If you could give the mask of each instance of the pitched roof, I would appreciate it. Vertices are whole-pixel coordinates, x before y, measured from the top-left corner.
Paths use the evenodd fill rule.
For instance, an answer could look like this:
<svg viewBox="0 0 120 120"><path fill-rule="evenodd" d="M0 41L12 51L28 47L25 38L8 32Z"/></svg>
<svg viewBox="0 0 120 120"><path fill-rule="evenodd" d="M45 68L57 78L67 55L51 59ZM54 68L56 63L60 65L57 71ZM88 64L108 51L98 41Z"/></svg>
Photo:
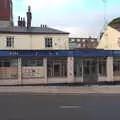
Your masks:
<svg viewBox="0 0 120 120"><path fill-rule="evenodd" d="M113 19L108 25L113 28L120 32L120 17Z"/></svg>
<svg viewBox="0 0 120 120"><path fill-rule="evenodd" d="M115 23L120 23L120 17L114 19L108 24L110 25L117 24Z"/></svg>
<svg viewBox="0 0 120 120"><path fill-rule="evenodd" d="M14 26L15 27L1 28L0 29L0 33L8 33L15 34L13 33L20 34L70 34L68 32L64 32L59 30L48 27L32 27L28 29L29 28L24 27L20 27Z"/></svg>

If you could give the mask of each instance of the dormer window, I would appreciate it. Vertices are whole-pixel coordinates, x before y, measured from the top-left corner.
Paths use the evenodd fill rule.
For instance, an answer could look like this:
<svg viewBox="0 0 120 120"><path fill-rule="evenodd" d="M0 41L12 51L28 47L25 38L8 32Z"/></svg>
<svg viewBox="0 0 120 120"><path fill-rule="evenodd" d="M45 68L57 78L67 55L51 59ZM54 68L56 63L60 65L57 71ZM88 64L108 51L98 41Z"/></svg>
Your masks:
<svg viewBox="0 0 120 120"><path fill-rule="evenodd" d="M6 47L14 47L14 37L9 36L9 37L6 38Z"/></svg>

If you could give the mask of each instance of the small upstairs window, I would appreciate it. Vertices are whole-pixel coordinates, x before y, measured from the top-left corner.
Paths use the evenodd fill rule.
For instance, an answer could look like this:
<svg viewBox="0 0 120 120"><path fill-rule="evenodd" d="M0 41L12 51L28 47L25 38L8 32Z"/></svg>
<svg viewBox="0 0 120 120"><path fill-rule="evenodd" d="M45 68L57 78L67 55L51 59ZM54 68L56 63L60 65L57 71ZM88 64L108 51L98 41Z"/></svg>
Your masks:
<svg viewBox="0 0 120 120"><path fill-rule="evenodd" d="M52 38L45 38L45 46L46 48L50 48L54 45L52 45L53 41L52 43Z"/></svg>
<svg viewBox="0 0 120 120"><path fill-rule="evenodd" d="M9 36L9 37L6 38L6 47L14 47L14 37Z"/></svg>

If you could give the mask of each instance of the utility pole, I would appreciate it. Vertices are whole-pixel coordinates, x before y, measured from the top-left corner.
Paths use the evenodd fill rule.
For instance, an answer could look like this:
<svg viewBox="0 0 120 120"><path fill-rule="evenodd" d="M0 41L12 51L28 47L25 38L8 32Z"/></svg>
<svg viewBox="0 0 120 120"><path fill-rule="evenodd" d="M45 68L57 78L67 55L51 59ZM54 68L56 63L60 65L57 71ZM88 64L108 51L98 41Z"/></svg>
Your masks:
<svg viewBox="0 0 120 120"><path fill-rule="evenodd" d="M103 30L105 31L107 27L108 22L107 17L107 0L102 0L102 1L104 5L104 26ZM105 35L106 39L105 37L106 41L106 45L105 48L108 48L108 34Z"/></svg>
<svg viewBox="0 0 120 120"><path fill-rule="evenodd" d="M102 1L104 5L104 29L105 29L108 22L107 19L107 0L102 0Z"/></svg>
<svg viewBox="0 0 120 120"><path fill-rule="evenodd" d="M104 15L103 20L103 25L101 31L100 29L100 34L98 38L98 39L102 39L101 38L106 29L108 23L107 18L107 0L101 0L101 1L103 4L103 14L104 12L103 17Z"/></svg>

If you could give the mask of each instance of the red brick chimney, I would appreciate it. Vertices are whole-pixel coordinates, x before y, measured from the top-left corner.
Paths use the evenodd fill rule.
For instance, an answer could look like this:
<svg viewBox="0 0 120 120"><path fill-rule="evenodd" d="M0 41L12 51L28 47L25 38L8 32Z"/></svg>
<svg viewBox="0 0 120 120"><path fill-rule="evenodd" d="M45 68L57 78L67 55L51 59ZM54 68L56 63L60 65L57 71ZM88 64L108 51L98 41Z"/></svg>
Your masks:
<svg viewBox="0 0 120 120"><path fill-rule="evenodd" d="M12 11L13 13L12 8L13 10L12 5L12 0L0 0L0 21L10 21L12 24L13 20L13 14Z"/></svg>

